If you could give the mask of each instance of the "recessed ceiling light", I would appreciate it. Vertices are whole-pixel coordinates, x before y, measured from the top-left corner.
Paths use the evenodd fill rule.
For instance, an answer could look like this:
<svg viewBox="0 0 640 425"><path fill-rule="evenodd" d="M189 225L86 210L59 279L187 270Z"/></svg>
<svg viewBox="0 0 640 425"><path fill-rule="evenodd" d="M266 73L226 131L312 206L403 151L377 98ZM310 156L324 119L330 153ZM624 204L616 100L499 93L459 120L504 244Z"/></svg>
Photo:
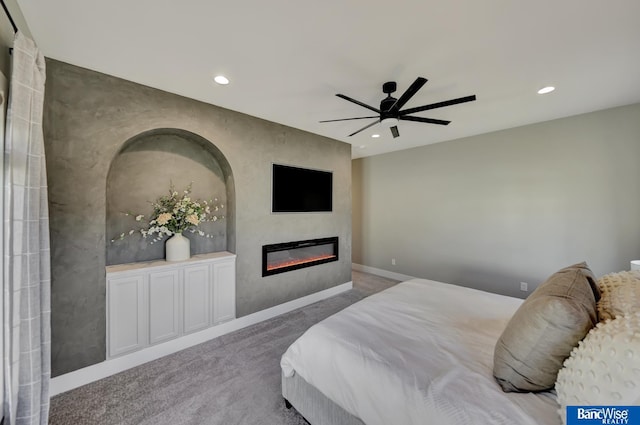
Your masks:
<svg viewBox="0 0 640 425"><path fill-rule="evenodd" d="M380 134L372 134L371 137L374 138L379 138L380 136Z"/></svg>
<svg viewBox="0 0 640 425"><path fill-rule="evenodd" d="M361 149L365 149L366 147L366 145L360 145L359 148Z"/></svg>
<svg viewBox="0 0 640 425"><path fill-rule="evenodd" d="M547 87L542 88L536 93L541 94L546 94L551 92L555 90L555 87L551 86L547 86Z"/></svg>
<svg viewBox="0 0 640 425"><path fill-rule="evenodd" d="M225 76L219 75L215 77L214 76L214 81L219 84L221 85L225 85L229 84L229 80Z"/></svg>

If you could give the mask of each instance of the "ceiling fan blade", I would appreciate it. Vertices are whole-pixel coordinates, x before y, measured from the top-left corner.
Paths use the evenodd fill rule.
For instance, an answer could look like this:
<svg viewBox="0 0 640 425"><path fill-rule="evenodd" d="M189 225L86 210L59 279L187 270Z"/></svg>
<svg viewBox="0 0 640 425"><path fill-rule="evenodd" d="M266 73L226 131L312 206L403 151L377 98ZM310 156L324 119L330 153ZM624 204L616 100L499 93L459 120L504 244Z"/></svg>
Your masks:
<svg viewBox="0 0 640 425"><path fill-rule="evenodd" d="M441 102L431 104L399 111L399 115L401 116L417 112L444 107L477 100L475 95L470 95L472 96L468 96Z"/></svg>
<svg viewBox="0 0 640 425"><path fill-rule="evenodd" d="M428 80L422 77L418 77L404 93L398 98L394 104L390 109L394 109L398 110L402 108L417 92Z"/></svg>
<svg viewBox="0 0 640 425"><path fill-rule="evenodd" d="M395 138L399 137L399 132L397 126L394 126L390 127L391 132L394 138Z"/></svg>
<svg viewBox="0 0 640 425"><path fill-rule="evenodd" d="M448 125L451 121L428 118L409 116L401 116L400 115L399 120L404 120L417 122L435 124L444 125Z"/></svg>
<svg viewBox="0 0 640 425"><path fill-rule="evenodd" d="M375 112L380 113L380 109L365 104L361 102L347 96L340 94L336 94L336 96L348 101L349 101L358 105L366 108Z"/></svg>
<svg viewBox="0 0 640 425"><path fill-rule="evenodd" d="M355 132L351 134L349 134L349 137L353 136L365 130L374 125L379 123L379 120L377 120L373 122L360 129Z"/></svg>
<svg viewBox="0 0 640 425"><path fill-rule="evenodd" d="M365 117L361 117L349 118L341 119L327 120L319 121L319 123L334 122L341 121L354 120L363 119L376 118L380 118L377 116L369 116Z"/></svg>

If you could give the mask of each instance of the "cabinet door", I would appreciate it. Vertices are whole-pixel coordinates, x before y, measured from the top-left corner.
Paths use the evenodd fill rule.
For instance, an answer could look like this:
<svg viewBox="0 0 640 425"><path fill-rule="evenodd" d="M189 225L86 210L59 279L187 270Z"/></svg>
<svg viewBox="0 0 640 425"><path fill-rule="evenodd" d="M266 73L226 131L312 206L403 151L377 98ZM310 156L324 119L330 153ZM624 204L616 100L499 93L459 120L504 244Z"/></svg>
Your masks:
<svg viewBox="0 0 640 425"><path fill-rule="evenodd" d="M147 345L147 317L144 286L144 274L125 277L108 279L107 284L108 291L107 295L108 309L108 333L109 355L111 357L119 355L140 349Z"/></svg>
<svg viewBox="0 0 640 425"><path fill-rule="evenodd" d="M217 262L212 265L213 273L213 291L212 302L213 310L212 314L213 320L213 324L215 324L234 319L235 313L235 260L226 260Z"/></svg>
<svg viewBox="0 0 640 425"><path fill-rule="evenodd" d="M149 278L149 343L153 344L168 340L180 336L179 320L180 316L179 311L179 273L177 269L169 271L150 273Z"/></svg>
<svg viewBox="0 0 640 425"><path fill-rule="evenodd" d="M205 328L209 325L210 295L209 291L210 283L210 273L209 264L184 267L183 294L184 301L183 306L183 312L184 334Z"/></svg>

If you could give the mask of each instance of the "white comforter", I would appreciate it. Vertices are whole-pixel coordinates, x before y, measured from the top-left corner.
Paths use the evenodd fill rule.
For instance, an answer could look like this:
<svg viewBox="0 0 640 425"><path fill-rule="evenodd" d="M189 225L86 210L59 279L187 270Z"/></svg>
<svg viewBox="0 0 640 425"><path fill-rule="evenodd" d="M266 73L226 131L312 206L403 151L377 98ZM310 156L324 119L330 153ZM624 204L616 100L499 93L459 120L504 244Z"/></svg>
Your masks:
<svg viewBox="0 0 640 425"><path fill-rule="evenodd" d="M289 377L296 373L334 402L369 425L419 425L504 424L515 425L560 424L555 398L551 393L525 394L503 393L492 376L494 346L502 331L522 300L433 281L413 279L371 296L313 326L288 348L281 360L282 373Z"/></svg>

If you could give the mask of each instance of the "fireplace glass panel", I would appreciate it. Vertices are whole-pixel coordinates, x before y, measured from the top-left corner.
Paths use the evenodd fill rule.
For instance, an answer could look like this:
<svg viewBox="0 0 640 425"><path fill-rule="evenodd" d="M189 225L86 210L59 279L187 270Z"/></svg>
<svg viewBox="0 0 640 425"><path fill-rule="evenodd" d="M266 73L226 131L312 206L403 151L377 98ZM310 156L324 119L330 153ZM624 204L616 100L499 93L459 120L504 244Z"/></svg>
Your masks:
<svg viewBox="0 0 640 425"><path fill-rule="evenodd" d="M330 238L293 242L263 246L263 276L274 274L338 260L338 237Z"/></svg>

